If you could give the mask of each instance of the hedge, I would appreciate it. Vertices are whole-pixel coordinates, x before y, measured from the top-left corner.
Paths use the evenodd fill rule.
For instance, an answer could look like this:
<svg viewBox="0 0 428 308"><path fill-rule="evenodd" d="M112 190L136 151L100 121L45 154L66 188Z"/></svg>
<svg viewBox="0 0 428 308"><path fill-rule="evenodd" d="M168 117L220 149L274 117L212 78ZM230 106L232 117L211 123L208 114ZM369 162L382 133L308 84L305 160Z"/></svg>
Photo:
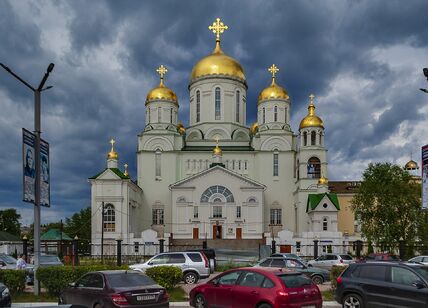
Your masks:
<svg viewBox="0 0 428 308"><path fill-rule="evenodd" d="M331 288L332 291L336 291L335 290L337 286L337 280L336 280L340 275L348 266L347 265L345 266L334 266L332 267L330 272Z"/></svg>
<svg viewBox="0 0 428 308"><path fill-rule="evenodd" d="M4 270L0 270L0 281L4 283L9 289L12 294L23 292L25 288L26 277L28 273L27 271L23 270L6 269Z"/></svg>
<svg viewBox="0 0 428 308"><path fill-rule="evenodd" d="M173 289L182 279L182 272L180 268L173 266L155 266L157 267L152 267L145 270L145 274L150 277L158 284L169 290Z"/></svg>
<svg viewBox="0 0 428 308"><path fill-rule="evenodd" d="M92 265L90 266L57 266L41 267L37 270L36 275L37 278L50 295L58 296L62 291L68 287L70 283L74 282L82 276L88 272L104 270L124 269L128 269L128 266L116 267L118 266L100 265Z"/></svg>

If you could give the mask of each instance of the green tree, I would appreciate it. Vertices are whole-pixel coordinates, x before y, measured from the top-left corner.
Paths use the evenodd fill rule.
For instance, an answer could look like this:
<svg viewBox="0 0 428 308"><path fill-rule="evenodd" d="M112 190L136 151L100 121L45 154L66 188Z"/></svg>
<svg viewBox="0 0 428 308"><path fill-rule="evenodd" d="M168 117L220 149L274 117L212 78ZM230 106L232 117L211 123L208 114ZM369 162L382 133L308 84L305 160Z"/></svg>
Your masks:
<svg viewBox="0 0 428 308"><path fill-rule="evenodd" d="M20 225L19 219L21 219L21 215L17 213L16 209L10 209L0 210L0 230L4 231L17 236L20 236L21 232L20 227L21 229L21 223Z"/></svg>
<svg viewBox="0 0 428 308"><path fill-rule="evenodd" d="M73 238L77 235L79 239L80 246L80 250L84 252L90 251L91 229L91 219L92 217L91 212L91 207L86 208L82 209L77 213L73 214L71 218L66 218L66 220L64 228L64 232L68 234L69 236Z"/></svg>
<svg viewBox="0 0 428 308"><path fill-rule="evenodd" d="M352 201L352 207L357 218L361 224L361 231L368 241L390 250L396 248L400 239L403 238L406 243L413 242L417 235L419 216L421 212L420 189L420 185L416 184L410 175L399 166L388 163L377 163L375 164L370 164L363 174L363 179L358 191L355 195Z"/></svg>

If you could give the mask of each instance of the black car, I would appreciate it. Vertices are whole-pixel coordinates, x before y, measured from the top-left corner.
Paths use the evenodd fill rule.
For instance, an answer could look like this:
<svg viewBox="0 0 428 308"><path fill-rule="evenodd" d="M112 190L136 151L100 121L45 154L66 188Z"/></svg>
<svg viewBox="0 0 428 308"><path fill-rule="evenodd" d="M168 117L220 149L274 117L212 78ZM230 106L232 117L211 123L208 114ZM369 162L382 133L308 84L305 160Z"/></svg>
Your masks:
<svg viewBox="0 0 428 308"><path fill-rule="evenodd" d="M337 286L335 294L335 299L345 307L353 307L357 308L370 307L404 307L408 308L413 307L423 308L428 307L428 267L423 265L418 264L384 261L386 262L371 262L350 264L348 268L337 278Z"/></svg>
<svg viewBox="0 0 428 308"><path fill-rule="evenodd" d="M10 307L11 305L11 298L9 290L4 284L0 282L0 307Z"/></svg>
<svg viewBox="0 0 428 308"><path fill-rule="evenodd" d="M156 284L152 279L145 275L135 271L115 270L117 271L105 271L91 272L83 276L60 294L59 304L71 304L97 308L118 307L158 307L160 308L169 307L169 296L164 288Z"/></svg>

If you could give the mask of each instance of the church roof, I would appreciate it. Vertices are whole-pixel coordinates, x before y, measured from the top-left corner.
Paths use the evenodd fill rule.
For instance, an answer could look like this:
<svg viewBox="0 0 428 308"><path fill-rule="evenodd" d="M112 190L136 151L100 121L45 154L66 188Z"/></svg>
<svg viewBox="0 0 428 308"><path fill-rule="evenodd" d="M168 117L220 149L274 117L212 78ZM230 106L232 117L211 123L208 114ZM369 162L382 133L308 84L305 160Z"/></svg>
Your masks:
<svg viewBox="0 0 428 308"><path fill-rule="evenodd" d="M310 210L314 210L326 195L336 208L338 210L340 210L340 207L338 199L336 194L334 193L321 193L319 194L309 194L308 196L306 212Z"/></svg>
<svg viewBox="0 0 428 308"><path fill-rule="evenodd" d="M97 174L89 178L90 179L95 179L97 178L102 174L108 169L115 173L116 175L122 179L130 179L130 177L124 174L120 169L116 168L107 168Z"/></svg>
<svg viewBox="0 0 428 308"><path fill-rule="evenodd" d="M58 229L51 229L49 230L41 236L40 240L43 241L55 241L59 240L70 241L73 239L63 232L62 232Z"/></svg>

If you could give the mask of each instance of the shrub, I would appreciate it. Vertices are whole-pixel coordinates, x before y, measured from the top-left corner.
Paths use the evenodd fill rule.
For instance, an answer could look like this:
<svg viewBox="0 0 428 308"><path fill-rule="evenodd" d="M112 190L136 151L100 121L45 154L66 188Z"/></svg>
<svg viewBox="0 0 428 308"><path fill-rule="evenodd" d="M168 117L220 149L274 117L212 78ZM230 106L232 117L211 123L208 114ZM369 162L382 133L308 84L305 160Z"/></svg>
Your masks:
<svg viewBox="0 0 428 308"><path fill-rule="evenodd" d="M145 274L150 277L158 284L169 290L173 289L182 279L183 274L180 268L173 266L156 266L158 267L153 267L146 269Z"/></svg>
<svg viewBox="0 0 428 308"><path fill-rule="evenodd" d="M0 281L4 283L9 289L12 294L23 292L25 288L25 284L27 273L25 270L15 270L11 269L7 270L0 270Z"/></svg>
<svg viewBox="0 0 428 308"><path fill-rule="evenodd" d="M215 271L222 272L232 269L248 266L246 264L240 263L234 263L231 261L227 261L229 262L222 264L218 264L217 262L217 265L215 269Z"/></svg>
<svg viewBox="0 0 428 308"><path fill-rule="evenodd" d="M46 289L49 294L57 296L72 283L88 272L104 270L125 269L129 268L127 266L117 267L118 266L100 265L95 265L91 266L57 266L41 267L37 270L36 275L37 278Z"/></svg>
<svg viewBox="0 0 428 308"><path fill-rule="evenodd" d="M331 287L332 291L336 291L335 290L337 286L337 282L336 280L340 275L347 267L348 266L333 266L331 269L330 273Z"/></svg>

